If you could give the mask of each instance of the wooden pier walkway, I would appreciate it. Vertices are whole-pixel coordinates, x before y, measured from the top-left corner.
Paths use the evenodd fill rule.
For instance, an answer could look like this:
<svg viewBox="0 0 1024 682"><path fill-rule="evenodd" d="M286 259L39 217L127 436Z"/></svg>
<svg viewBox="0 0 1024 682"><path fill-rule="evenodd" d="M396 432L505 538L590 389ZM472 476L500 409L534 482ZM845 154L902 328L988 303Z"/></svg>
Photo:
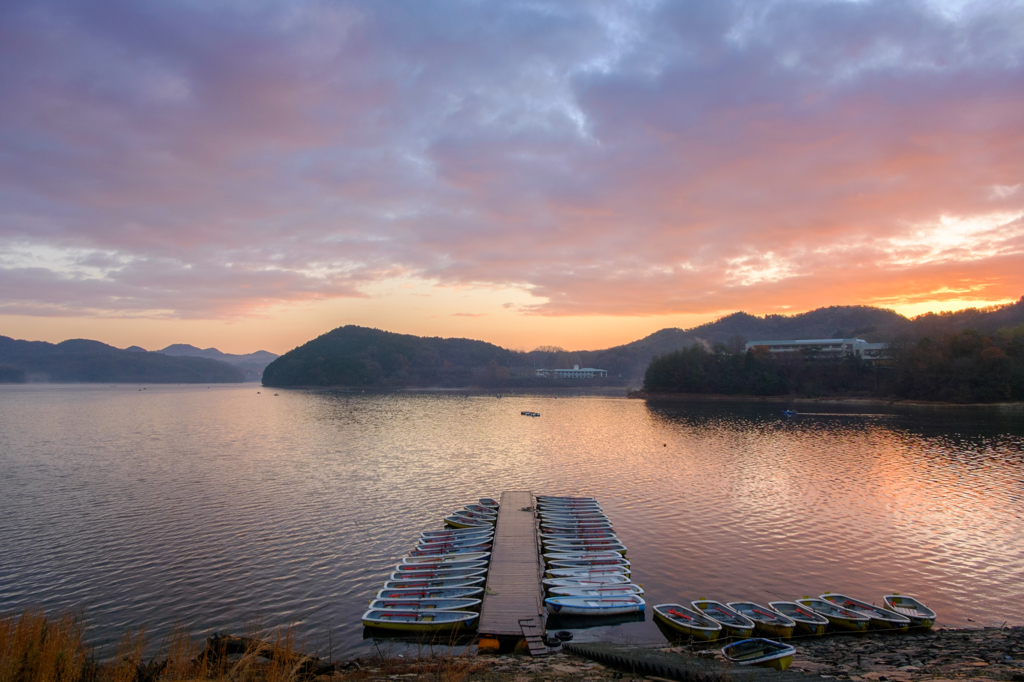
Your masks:
<svg viewBox="0 0 1024 682"><path fill-rule="evenodd" d="M535 501L530 491L504 491L501 496L485 590L478 629L481 636L525 638L532 654L541 655L547 651L543 641L545 621L542 586L543 566L540 561L537 523L534 511Z"/></svg>

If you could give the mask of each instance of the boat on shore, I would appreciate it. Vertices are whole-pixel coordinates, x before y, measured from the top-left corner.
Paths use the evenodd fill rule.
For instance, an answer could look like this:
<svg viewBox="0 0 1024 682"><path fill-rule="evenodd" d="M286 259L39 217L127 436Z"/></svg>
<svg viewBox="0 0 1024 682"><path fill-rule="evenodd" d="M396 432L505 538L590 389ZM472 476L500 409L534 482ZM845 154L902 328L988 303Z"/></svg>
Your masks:
<svg viewBox="0 0 1024 682"><path fill-rule="evenodd" d="M362 618L362 623L366 627L417 632L440 632L473 627L479 617L479 613L468 611L429 611L378 609L372 609L365 612Z"/></svg>
<svg viewBox="0 0 1024 682"><path fill-rule="evenodd" d="M768 637L777 637L783 639L790 639L794 633L796 622L787 616L769 607L762 606L753 602L728 602L727 606L754 622L756 632Z"/></svg>
<svg viewBox="0 0 1024 682"><path fill-rule="evenodd" d="M785 644L762 638L751 638L732 643L722 648L721 653L730 663L746 666L770 667L780 671L786 670L792 662L795 649L792 645Z"/></svg>
<svg viewBox="0 0 1024 682"><path fill-rule="evenodd" d="M679 604L668 603L652 606L654 617L673 631L679 633L696 641L704 642L717 640L722 630L721 624L698 611Z"/></svg>
<svg viewBox="0 0 1024 682"><path fill-rule="evenodd" d="M869 617L868 627L872 629L887 630L895 630L899 632L905 632L909 629L911 622L909 618L896 612L874 605L868 602L837 593L827 593L819 596L820 599L829 601L841 607Z"/></svg>
<svg viewBox="0 0 1024 682"><path fill-rule="evenodd" d="M722 635L742 639L750 638L753 633L755 626L753 621L722 603L713 600L702 599L691 602L692 607L706 616L722 624Z"/></svg>
<svg viewBox="0 0 1024 682"><path fill-rule="evenodd" d="M606 616L643 612L645 605L643 598L636 595L625 595L612 597L548 597L543 601L550 614L566 615Z"/></svg>
<svg viewBox="0 0 1024 682"><path fill-rule="evenodd" d="M838 630L857 632L864 632L868 629L869 617L841 607L830 601L806 597L794 601L799 604L826 618L830 626Z"/></svg>
<svg viewBox="0 0 1024 682"><path fill-rule="evenodd" d="M884 596L883 600L888 608L908 618L911 623L910 627L917 628L930 629L935 624L937 616L935 612L917 599L899 593Z"/></svg>
<svg viewBox="0 0 1024 682"><path fill-rule="evenodd" d="M823 636L830 622L827 618L798 603L789 601L774 601L769 603L770 607L794 621L795 625L794 633L798 635L811 636Z"/></svg>

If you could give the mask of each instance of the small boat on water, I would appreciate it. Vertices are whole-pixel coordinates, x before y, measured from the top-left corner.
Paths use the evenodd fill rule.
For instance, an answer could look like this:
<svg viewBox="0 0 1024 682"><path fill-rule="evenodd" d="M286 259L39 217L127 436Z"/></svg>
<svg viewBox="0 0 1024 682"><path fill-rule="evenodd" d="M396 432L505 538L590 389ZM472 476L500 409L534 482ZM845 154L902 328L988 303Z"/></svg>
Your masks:
<svg viewBox="0 0 1024 682"><path fill-rule="evenodd" d="M799 604L808 608L827 619L832 627L838 630L858 632L867 631L869 620L867 616L841 607L830 601L805 597L794 601Z"/></svg>
<svg viewBox="0 0 1024 682"><path fill-rule="evenodd" d="M836 593L827 593L819 596L820 599L829 601L841 607L869 617L868 627L874 629L895 630L901 632L905 632L909 629L911 622L908 617L881 607L877 607L868 602Z"/></svg>
<svg viewBox="0 0 1024 682"><path fill-rule="evenodd" d="M429 557L479 554L488 554L492 546L491 544L484 544L464 547L414 547L409 553L409 557Z"/></svg>
<svg viewBox="0 0 1024 682"><path fill-rule="evenodd" d="M908 618L911 623L910 627L929 629L934 625L937 617L935 612L917 599L897 593L883 596L884 602L888 608Z"/></svg>
<svg viewBox="0 0 1024 682"><path fill-rule="evenodd" d="M375 599L457 599L480 598L484 591L484 587L452 587L450 588L413 588L381 589L375 594Z"/></svg>
<svg viewBox="0 0 1024 682"><path fill-rule="evenodd" d="M473 511L467 508L462 509L453 511L451 515L463 516L472 519L479 519L494 522L497 517L497 512L481 512Z"/></svg>
<svg viewBox="0 0 1024 682"><path fill-rule="evenodd" d="M499 501L492 498L486 497L478 499L478 503L483 506L492 508L496 510L498 509L500 505Z"/></svg>
<svg viewBox="0 0 1024 682"><path fill-rule="evenodd" d="M461 529L451 528L447 528L443 530L425 531L420 533L420 540L445 539L465 539L475 537L489 537L493 536L494 531L493 527L489 526L484 528L465 528Z"/></svg>
<svg viewBox="0 0 1024 682"><path fill-rule="evenodd" d="M406 557L402 559L402 564L429 564L446 561L450 563L473 561L488 561L491 555L489 551L478 551L475 550L470 552L459 551L438 554L434 553L425 553Z"/></svg>
<svg viewBox="0 0 1024 682"><path fill-rule="evenodd" d="M595 539L618 540L617 536L613 531L604 529L599 529L595 530L567 531L540 534L542 541L555 540L580 540Z"/></svg>
<svg viewBox="0 0 1024 682"><path fill-rule="evenodd" d="M601 509L601 505L595 502L549 502L541 499L537 504L537 509Z"/></svg>
<svg viewBox="0 0 1024 682"><path fill-rule="evenodd" d="M414 568L410 570L392 572L389 577L390 580L421 579L426 580L456 578L469 578L483 576L487 574L487 567L482 568L442 568L418 570Z"/></svg>
<svg viewBox="0 0 1024 682"><path fill-rule="evenodd" d="M479 617L479 613L467 611L431 611L376 609L372 609L363 614L362 621L365 627L418 632L438 632L473 627Z"/></svg>
<svg viewBox="0 0 1024 682"><path fill-rule="evenodd" d="M621 554L616 551L606 550L608 551L581 551L551 552L543 554L543 557L548 564L557 561L585 560L585 561L606 559L619 561L623 560Z"/></svg>
<svg viewBox="0 0 1024 682"><path fill-rule="evenodd" d="M573 587L590 586L630 584L630 578L627 573L615 572L607 572L594 575L581 573L570 573L564 577L546 578L541 581L547 588L558 587Z"/></svg>
<svg viewBox="0 0 1024 682"><path fill-rule="evenodd" d="M540 413L536 412L528 411L521 411L521 415L523 416L536 417L541 417Z"/></svg>
<svg viewBox="0 0 1024 682"><path fill-rule="evenodd" d="M592 570L596 568L619 568L628 569L631 564L629 561L621 558L615 559L601 558L562 560L548 561L549 567L547 571L549 575L554 571L560 569L573 569Z"/></svg>
<svg viewBox="0 0 1024 682"><path fill-rule="evenodd" d="M469 511L487 514L496 516L496 511L494 508L483 505L477 504L467 504L464 508Z"/></svg>
<svg viewBox="0 0 1024 682"><path fill-rule="evenodd" d="M444 539L422 540L416 544L417 549L435 549L450 548L469 547L490 544L494 536L485 536L456 540Z"/></svg>
<svg viewBox="0 0 1024 682"><path fill-rule="evenodd" d="M792 637L797 623L785 615L769 607L765 607L753 602L737 602L726 603L729 607L753 621L755 625L755 631L767 637L775 637L783 639L788 639Z"/></svg>
<svg viewBox="0 0 1024 682"><path fill-rule="evenodd" d="M602 512L591 512L577 511L569 512L541 511L537 514L541 519L550 521L555 520L584 521L608 521L609 517Z"/></svg>
<svg viewBox="0 0 1024 682"><path fill-rule="evenodd" d="M454 514L444 518L444 522L448 525L454 528L493 528L495 522L478 519L474 519L460 515Z"/></svg>
<svg viewBox="0 0 1024 682"><path fill-rule="evenodd" d="M548 613L562 615L606 616L643 612L645 605L643 598L636 595L625 595L612 597L549 597L544 600Z"/></svg>
<svg viewBox="0 0 1024 682"><path fill-rule="evenodd" d="M654 617L674 631L698 641L715 641L723 630L721 624L698 611L682 605L668 603L653 606Z"/></svg>
<svg viewBox="0 0 1024 682"><path fill-rule="evenodd" d="M570 540L566 541L550 541L542 543L546 552L559 553L575 551L585 551L589 552L598 551L614 552L624 556L627 552L627 547L622 543L616 540L607 541L587 540Z"/></svg>
<svg viewBox="0 0 1024 682"><path fill-rule="evenodd" d="M425 563L414 563L412 564L400 563L395 566L395 570L400 571L419 571L439 569L475 569L487 567L489 562L485 560L467 561L445 561L440 561Z"/></svg>
<svg viewBox="0 0 1024 682"><path fill-rule="evenodd" d="M550 522L542 520L540 525L543 533L559 532L560 531L564 532L568 531L573 532L580 531L611 530L612 526L610 522L581 523L557 521L559 522Z"/></svg>
<svg viewBox="0 0 1024 682"><path fill-rule="evenodd" d="M751 665L763 667L770 667L783 672L790 666L795 650L793 646L761 638L750 638L730 644L722 648L721 652L728 662L746 666Z"/></svg>
<svg viewBox="0 0 1024 682"><path fill-rule="evenodd" d="M722 603L712 600L702 599L691 602L692 607L708 617L720 623L723 628L722 632L724 636L733 637L741 639L749 638L753 633L755 626L753 621Z"/></svg>
<svg viewBox="0 0 1024 682"><path fill-rule="evenodd" d="M553 596L618 596L630 594L642 595L644 592L643 588L632 583L616 584L584 587L578 586L569 587L549 586L547 592Z"/></svg>
<svg viewBox="0 0 1024 682"><path fill-rule="evenodd" d="M570 496L559 496L539 495L535 497L539 503L553 502L556 503L560 502L577 503L582 502L597 503L596 498L592 497Z"/></svg>
<svg viewBox="0 0 1024 682"><path fill-rule="evenodd" d="M431 598L410 599L406 598L394 598L390 599L375 599L370 602L369 610L382 609L398 609L415 611L438 610L460 610L465 611L478 610L482 603L482 599L458 598L445 599Z"/></svg>
<svg viewBox="0 0 1024 682"><path fill-rule="evenodd" d="M823 616L800 604L788 601L774 601L769 603L770 607L786 616L795 622L794 633L798 635L820 636L825 634L826 629L829 624L829 620Z"/></svg>
<svg viewBox="0 0 1024 682"><path fill-rule="evenodd" d="M482 586L485 582L485 578L481 576L476 577L455 577L440 579L407 578L387 580L382 585L383 590L419 588L421 589L440 588L456 588Z"/></svg>
<svg viewBox="0 0 1024 682"><path fill-rule="evenodd" d="M584 566L578 566L576 567L554 568L547 569L545 577L555 579L559 578L572 579L592 579L596 577L609 575L630 576L630 568L623 566L614 566L606 567L596 566L592 567Z"/></svg>

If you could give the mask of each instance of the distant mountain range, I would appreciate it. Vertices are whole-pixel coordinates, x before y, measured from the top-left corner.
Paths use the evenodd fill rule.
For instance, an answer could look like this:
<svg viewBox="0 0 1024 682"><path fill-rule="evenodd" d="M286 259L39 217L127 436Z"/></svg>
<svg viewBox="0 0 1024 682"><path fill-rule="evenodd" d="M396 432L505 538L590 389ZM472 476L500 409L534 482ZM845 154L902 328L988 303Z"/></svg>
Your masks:
<svg viewBox="0 0 1024 682"><path fill-rule="evenodd" d="M756 340L859 337L871 342L886 342L901 338L916 339L973 329L988 335L1001 328L1024 324L1024 298L1015 303L988 309L970 309L952 313L928 314L909 319L891 310L862 306L833 306L791 316L771 315L761 317L739 312L691 329L666 328L632 343L597 351L568 351L558 348L541 348L524 354L481 341L405 335L354 326L340 327L285 354L267 366L262 382L268 386L462 387L471 385L520 387L583 385L609 385L640 386L646 369L652 358L698 343L707 345L722 344L734 351L742 350L744 342ZM535 368L567 368L575 365L608 370L608 379L579 381L538 379L533 376Z"/></svg>
<svg viewBox="0 0 1024 682"><path fill-rule="evenodd" d="M38 382L72 383L89 382L114 383L231 383L245 381L243 373L239 368L227 363L203 357L178 357L159 353L139 352L121 349L96 341L77 339L54 344L45 342L17 340L0 335L0 382L9 383Z"/></svg>
<svg viewBox="0 0 1024 682"><path fill-rule="evenodd" d="M279 355L263 350L248 354L234 354L224 353L215 348L202 349L188 344L173 344L155 352L170 356L183 357L200 357L228 363L242 370L245 381L260 381L264 370ZM145 351L137 346L133 346L126 350Z"/></svg>
<svg viewBox="0 0 1024 682"><path fill-rule="evenodd" d="M907 318L891 310L862 306L841 306L822 308L791 316L771 315L760 317L741 312L689 329L667 328L625 345L594 351L571 351L547 346L528 352L516 352L483 341L404 335L356 326L339 327L279 357L266 351L238 355L177 343L155 352L136 346L121 350L96 341L71 340L56 344L22 341L0 336L0 381L207 383L262 380L266 386L454 387L527 387L587 385L640 386L652 358L698 343L708 346L722 344L732 351L741 351L746 340L859 337L871 342L938 337L971 328L989 336L1000 329L1024 324L1024 298L1010 305ZM608 370L608 379L556 380L535 377L535 369L570 368L574 365Z"/></svg>

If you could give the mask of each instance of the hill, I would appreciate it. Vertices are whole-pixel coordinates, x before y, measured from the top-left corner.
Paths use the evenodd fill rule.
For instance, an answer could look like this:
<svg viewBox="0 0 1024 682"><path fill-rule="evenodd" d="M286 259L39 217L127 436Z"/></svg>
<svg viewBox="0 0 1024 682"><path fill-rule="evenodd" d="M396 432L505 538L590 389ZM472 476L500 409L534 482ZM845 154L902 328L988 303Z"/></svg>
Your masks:
<svg viewBox="0 0 1024 682"><path fill-rule="evenodd" d="M96 341L77 339L54 344L44 342L17 340L0 335L0 364L4 369L0 376L10 377L13 382L102 383L234 383L243 381L242 371L228 364L207 358L183 357L120 349Z"/></svg>
<svg viewBox="0 0 1024 682"><path fill-rule="evenodd" d="M972 328L989 335L1001 328L1024 324L1024 299L1014 304L948 313L924 315L911 320L891 310L864 306L832 306L794 315L768 315L761 317L741 312L686 330L675 328L663 329L637 341L608 349L589 351L569 351L559 348L541 348L524 354L481 341L405 335L349 325L335 329L278 358L266 368L263 379L266 386L297 386L462 387L466 386L523 387L588 385L640 386L651 359L698 343L709 347L719 343L734 351L742 350L745 341L790 338L841 338L855 336L873 342L939 337ZM569 368L575 365L608 370L607 380L553 381L534 377L536 368Z"/></svg>
<svg viewBox="0 0 1024 682"><path fill-rule="evenodd" d="M279 355L263 350L248 354L234 354L224 353L215 348L202 349L188 344L173 344L155 352L166 355L180 357L201 357L220 361L233 365L241 370L246 381L261 381L263 370ZM135 345L127 350L141 349Z"/></svg>
<svg viewBox="0 0 1024 682"><path fill-rule="evenodd" d="M480 383L490 385L510 377L508 367L515 353L490 343L465 339L449 339L398 334L358 326L348 325L329 332L277 358L264 370L263 383L267 386L366 386L397 387L406 386L461 387Z"/></svg>

